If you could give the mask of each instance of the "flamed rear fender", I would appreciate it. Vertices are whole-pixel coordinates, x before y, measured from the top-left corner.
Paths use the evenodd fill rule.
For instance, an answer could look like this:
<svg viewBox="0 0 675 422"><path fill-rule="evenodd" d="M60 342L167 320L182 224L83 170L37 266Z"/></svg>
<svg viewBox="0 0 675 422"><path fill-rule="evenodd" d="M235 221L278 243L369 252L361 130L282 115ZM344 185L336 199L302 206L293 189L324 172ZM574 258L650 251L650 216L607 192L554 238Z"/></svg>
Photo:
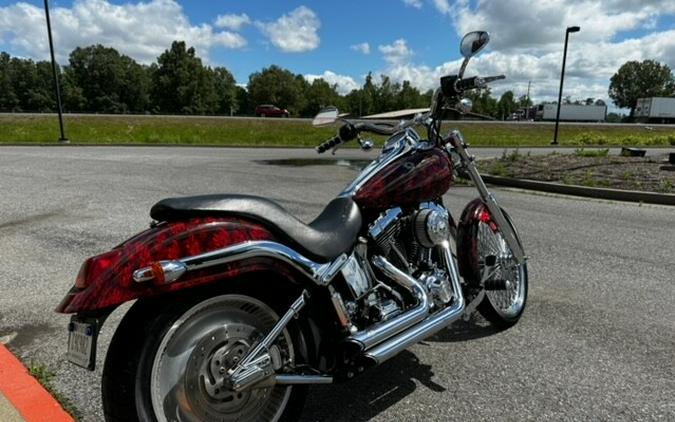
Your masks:
<svg viewBox="0 0 675 422"><path fill-rule="evenodd" d="M91 312L113 308L128 301L186 289L240 276L247 273L263 271L273 271L291 279L297 278L298 274L289 265L270 258L252 258L201 270L187 272L178 280L172 283L158 285L151 282L139 283L134 281L132 277L134 271L158 261L176 259L197 255L244 242L265 240L276 241L275 237L263 226L251 221L234 218L195 218L189 220L163 223L142 232L113 249L120 252L110 265L97 276L87 280L85 288L72 287L55 311L62 313Z"/></svg>

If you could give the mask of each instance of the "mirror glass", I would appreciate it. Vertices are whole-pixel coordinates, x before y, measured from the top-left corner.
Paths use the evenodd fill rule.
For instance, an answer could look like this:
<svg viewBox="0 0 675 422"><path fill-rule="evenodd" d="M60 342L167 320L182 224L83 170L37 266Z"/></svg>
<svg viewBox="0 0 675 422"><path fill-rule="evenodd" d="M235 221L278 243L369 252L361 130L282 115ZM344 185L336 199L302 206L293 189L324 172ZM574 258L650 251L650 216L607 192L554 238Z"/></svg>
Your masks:
<svg viewBox="0 0 675 422"><path fill-rule="evenodd" d="M321 110L314 118L312 122L313 126L327 126L333 124L338 118L339 112L337 108L333 106L328 106Z"/></svg>
<svg viewBox="0 0 675 422"><path fill-rule="evenodd" d="M462 55L466 58L473 56L483 49L488 43L490 38L488 32L482 31L475 31L466 34L463 38L461 42L460 50Z"/></svg>

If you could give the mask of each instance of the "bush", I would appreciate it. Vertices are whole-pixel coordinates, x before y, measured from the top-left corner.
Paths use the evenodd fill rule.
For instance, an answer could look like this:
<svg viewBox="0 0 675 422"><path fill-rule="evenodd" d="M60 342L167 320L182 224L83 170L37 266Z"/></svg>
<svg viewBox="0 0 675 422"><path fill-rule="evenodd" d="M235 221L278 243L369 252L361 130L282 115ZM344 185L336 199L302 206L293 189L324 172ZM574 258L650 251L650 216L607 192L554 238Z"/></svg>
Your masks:
<svg viewBox="0 0 675 422"><path fill-rule="evenodd" d="M573 143L577 144L586 145L602 145L609 144L610 140L604 135L590 132L584 132L573 138Z"/></svg>

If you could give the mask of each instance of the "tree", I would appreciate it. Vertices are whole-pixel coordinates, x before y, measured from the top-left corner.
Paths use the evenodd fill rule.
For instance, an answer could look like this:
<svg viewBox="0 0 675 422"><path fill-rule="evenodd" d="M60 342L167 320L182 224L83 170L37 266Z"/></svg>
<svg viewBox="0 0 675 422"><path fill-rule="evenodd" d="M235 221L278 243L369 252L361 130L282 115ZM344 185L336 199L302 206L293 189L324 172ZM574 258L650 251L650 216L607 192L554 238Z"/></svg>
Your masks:
<svg viewBox="0 0 675 422"><path fill-rule="evenodd" d="M13 111L20 101L15 94L11 74L12 73L10 68L11 64L11 56L5 52L0 52L0 111L6 112Z"/></svg>
<svg viewBox="0 0 675 422"><path fill-rule="evenodd" d="M513 92L509 90L503 93L499 100L497 104L497 117L503 120L507 118L513 114L517 109L518 105L515 101Z"/></svg>
<svg viewBox="0 0 675 422"><path fill-rule="evenodd" d="M638 98L646 97L665 96L671 96L675 95L675 81L671 69L666 65L653 60L645 60L641 62L635 61L630 61L623 64L619 69L611 78L608 92L609 96L618 107L630 109L630 116L633 117Z"/></svg>
<svg viewBox="0 0 675 422"><path fill-rule="evenodd" d="M159 56L157 69L152 73L152 89L151 93L153 102L158 111L162 112L192 114L209 114L214 113L218 105L218 97L216 93L213 71L203 66L201 59L197 56L193 47L187 48L184 41L174 41L170 48Z"/></svg>
<svg viewBox="0 0 675 422"><path fill-rule="evenodd" d="M465 95L472 100L473 104L472 112L493 117L498 117L498 102L491 94L490 87L482 89L473 90Z"/></svg>
<svg viewBox="0 0 675 422"><path fill-rule="evenodd" d="M111 113L142 112L146 110L149 102L149 78L145 69L128 56L122 55L115 49L98 44L82 48L78 47L72 51L69 58L69 66L65 69L64 86L64 102L67 110L92 112Z"/></svg>
<svg viewBox="0 0 675 422"><path fill-rule="evenodd" d="M342 99L336 90L336 86L331 84L320 78L313 80L305 92L306 103L302 114L306 116L312 116L318 113L323 108L330 105L336 106L339 110L342 106Z"/></svg>
<svg viewBox="0 0 675 422"><path fill-rule="evenodd" d="M212 71L214 82L215 93L217 97L217 104L215 112L218 114L233 115L239 111L239 105L237 99L237 91L236 82L232 74L225 67L215 67Z"/></svg>
<svg viewBox="0 0 675 422"><path fill-rule="evenodd" d="M429 106L429 102L423 96L418 89L412 86L408 80L402 82L401 88L396 95L395 102L395 107L398 109L420 108Z"/></svg>
<svg viewBox="0 0 675 422"><path fill-rule="evenodd" d="M272 104L282 108L287 108L293 114L299 114L302 110L301 97L304 90L304 84L308 83L300 74L298 79L292 72L275 65L273 65L268 68L263 68L262 71L253 73L249 77L248 89L249 99L254 106L262 104Z"/></svg>
<svg viewBox="0 0 675 422"><path fill-rule="evenodd" d="M240 86L235 86L236 92L236 101L238 108L238 112L241 114L253 114L254 110L254 105L252 105L249 99L248 91L244 88Z"/></svg>
<svg viewBox="0 0 675 422"><path fill-rule="evenodd" d="M29 59L23 59L15 57L7 60L8 56L3 56L0 61L4 62L5 71L0 71L5 75L0 77L0 83L4 83L9 84L10 88L8 93L4 95L5 99L1 101L7 104L8 111L31 111L42 112L53 111L55 108L55 100L52 85L53 77L50 63L44 61L36 63ZM57 76L61 70L57 67Z"/></svg>

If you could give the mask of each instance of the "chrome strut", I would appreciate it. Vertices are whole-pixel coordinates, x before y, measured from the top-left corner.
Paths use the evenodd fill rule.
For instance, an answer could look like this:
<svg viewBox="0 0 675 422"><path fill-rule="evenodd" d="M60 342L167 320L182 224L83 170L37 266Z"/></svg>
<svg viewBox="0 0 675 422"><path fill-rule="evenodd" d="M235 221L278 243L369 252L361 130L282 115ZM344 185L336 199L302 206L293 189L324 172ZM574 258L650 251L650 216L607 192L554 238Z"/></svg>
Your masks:
<svg viewBox="0 0 675 422"><path fill-rule="evenodd" d="M289 323L304 307L310 294L305 290L300 297L293 302L287 312L281 317L270 331L256 347L252 350L233 368L229 370L229 387L238 393L254 386L270 386L276 384L323 384L332 383L333 377L317 375L303 375L275 374L269 351L273 344Z"/></svg>

